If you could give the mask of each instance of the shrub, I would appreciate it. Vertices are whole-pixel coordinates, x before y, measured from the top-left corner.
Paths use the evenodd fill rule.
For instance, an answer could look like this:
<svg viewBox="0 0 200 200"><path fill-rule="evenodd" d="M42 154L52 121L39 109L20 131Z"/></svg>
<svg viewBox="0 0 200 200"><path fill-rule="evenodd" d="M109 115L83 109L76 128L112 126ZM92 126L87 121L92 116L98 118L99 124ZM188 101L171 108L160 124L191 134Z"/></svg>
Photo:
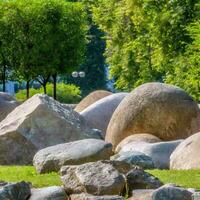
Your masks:
<svg viewBox="0 0 200 200"><path fill-rule="evenodd" d="M62 103L67 103L69 104L74 103L78 103L81 99L81 93L80 88L72 84L57 83L57 100L61 102ZM25 89L23 90L19 90L16 94L16 99L19 101L25 101L26 99L26 91ZM43 89L42 87L38 89L30 88L30 97L31 97L36 94L44 94ZM47 94L52 97L53 93L53 85L51 84L47 84Z"/></svg>

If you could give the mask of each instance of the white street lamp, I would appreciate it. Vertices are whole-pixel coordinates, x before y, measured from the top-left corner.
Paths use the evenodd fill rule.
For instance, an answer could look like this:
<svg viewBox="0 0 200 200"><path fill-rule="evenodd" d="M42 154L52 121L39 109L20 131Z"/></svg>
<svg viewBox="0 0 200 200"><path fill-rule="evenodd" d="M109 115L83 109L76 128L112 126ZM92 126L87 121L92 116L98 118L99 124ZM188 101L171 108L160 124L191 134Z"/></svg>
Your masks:
<svg viewBox="0 0 200 200"><path fill-rule="evenodd" d="M75 78L79 78L77 77L84 78L85 76L85 72L84 71L80 71L80 72L75 71L73 72L72 73L72 77Z"/></svg>

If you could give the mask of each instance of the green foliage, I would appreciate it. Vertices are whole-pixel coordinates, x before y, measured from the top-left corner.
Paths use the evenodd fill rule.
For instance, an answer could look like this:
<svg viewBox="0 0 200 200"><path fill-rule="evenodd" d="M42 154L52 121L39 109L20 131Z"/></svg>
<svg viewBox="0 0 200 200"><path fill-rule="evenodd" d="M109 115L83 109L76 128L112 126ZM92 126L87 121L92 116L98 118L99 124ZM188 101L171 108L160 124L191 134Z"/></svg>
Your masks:
<svg viewBox="0 0 200 200"><path fill-rule="evenodd" d="M6 56L9 60L9 64L13 70L13 76L18 79L27 81L27 82L40 76L40 80L44 80L41 84L46 84L50 75L58 75L72 71L79 66L84 56L85 46L87 42L86 38L87 28L87 20L84 8L81 3L75 3L67 2L64 0L14 0L12 1L0 1L0 34L2 41L0 47L0 51L6 52ZM0 57L0 64L1 62L1 55Z"/></svg>
<svg viewBox="0 0 200 200"><path fill-rule="evenodd" d="M80 89L76 86L72 84L69 84L67 85L63 83L59 83L58 85L57 83L57 100L61 102L62 103L70 103L68 104L74 103L78 103L81 99L81 93ZM16 92L16 99L20 101L22 101L26 100L26 90L19 90L17 94ZM43 88L36 89L32 88L30 90L30 97L34 95L40 93L38 94L43 94ZM52 84L47 84L47 95L52 96L53 94L53 89Z"/></svg>
<svg viewBox="0 0 200 200"><path fill-rule="evenodd" d="M106 42L107 46L106 53L107 61L110 67L111 77L115 79L115 85L117 89L130 90L143 83L153 81L162 81L166 80L166 76L170 75L176 77L174 73L175 64L179 56L184 55L187 45L191 44L192 40L191 36L188 33L187 28L195 19L199 19L197 3L200 1L196 0L172 0L161 0L157 1L145 0L98 0L93 5L93 11L94 19L101 29L106 32ZM197 95L195 91L195 96Z"/></svg>
<svg viewBox="0 0 200 200"><path fill-rule="evenodd" d="M186 46L186 50L185 53L177 58L176 62L174 62L174 67L173 76L172 74L168 74L166 78L166 82L174 84L179 86L186 90L187 92L193 96L196 100L200 102L200 21L195 21L197 22L193 23L187 27L189 34L192 39L192 43Z"/></svg>

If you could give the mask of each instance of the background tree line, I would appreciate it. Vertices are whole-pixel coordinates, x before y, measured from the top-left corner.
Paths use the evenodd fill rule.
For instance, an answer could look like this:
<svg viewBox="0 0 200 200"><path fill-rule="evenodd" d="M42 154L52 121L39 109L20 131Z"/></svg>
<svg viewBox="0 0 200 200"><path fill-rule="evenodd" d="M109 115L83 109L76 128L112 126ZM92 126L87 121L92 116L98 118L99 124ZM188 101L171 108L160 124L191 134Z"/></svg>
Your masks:
<svg viewBox="0 0 200 200"><path fill-rule="evenodd" d="M143 83L153 81L159 81L174 84L181 87L190 93L196 100L200 100L200 24L200 5L198 0L110 0L104 0L88 1L88 2L92 3L91 9L93 13L93 19L106 34L106 58L110 68L111 78L114 78L116 88L123 90L129 91L135 87Z"/></svg>

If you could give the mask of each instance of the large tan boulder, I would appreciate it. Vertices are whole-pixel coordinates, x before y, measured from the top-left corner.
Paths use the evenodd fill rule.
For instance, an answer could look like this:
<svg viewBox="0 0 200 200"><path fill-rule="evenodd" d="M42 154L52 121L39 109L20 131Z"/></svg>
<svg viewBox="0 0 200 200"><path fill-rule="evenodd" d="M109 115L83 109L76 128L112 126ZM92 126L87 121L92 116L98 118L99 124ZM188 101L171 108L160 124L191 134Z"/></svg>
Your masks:
<svg viewBox="0 0 200 200"><path fill-rule="evenodd" d="M110 120L115 110L120 103L128 93L117 93L105 97L97 101L79 113L87 120L91 127L96 128L102 131L103 134L104 132L104 137Z"/></svg>
<svg viewBox="0 0 200 200"><path fill-rule="evenodd" d="M151 134L143 133L139 134L131 135L122 140L117 146L115 150L116 153L118 153L123 147L124 146L132 142L143 142L152 143L161 142L161 140L157 137Z"/></svg>
<svg viewBox="0 0 200 200"><path fill-rule="evenodd" d="M124 98L113 114L108 127L106 135L106 140L112 143L115 148L124 138L130 135L141 133L149 133L158 137L163 140L171 140L187 138L188 137L199 130L200 130L200 112L197 103L186 93L181 89L177 87L170 85L159 83L147 83L137 88Z"/></svg>
<svg viewBox="0 0 200 200"><path fill-rule="evenodd" d="M83 110L97 101L107 96L112 94L111 92L102 90L98 90L96 91L95 91L91 93L87 96L76 106L75 110L76 112L80 112L83 111Z"/></svg>
<svg viewBox="0 0 200 200"><path fill-rule="evenodd" d="M19 104L15 99L15 98L8 94L3 92L0 92L0 121L2 121L10 112L16 108Z"/></svg>
<svg viewBox="0 0 200 200"><path fill-rule="evenodd" d="M75 112L71 109L67 109L63 107L60 103L54 100L46 95L39 94L34 96L19 106L4 119L0 124L0 164L23 164L22 161L23 159L24 164L28 164L30 157L38 150L50 146L62 143L78 140L89 138L93 138L100 139L101 137L97 131L89 128L87 122L79 114ZM24 151L27 155L29 152L30 156L27 156L27 161L25 158ZM11 160L16 155L18 155L18 159ZM7 145L10 143L11 145ZM11 163L7 162L10 161Z"/></svg>
<svg viewBox="0 0 200 200"><path fill-rule="evenodd" d="M175 150L172 154L170 158L170 168L173 169L181 169L185 170L194 169L200 169L200 155L199 157L200 149L200 132L198 133L197 133L184 140Z"/></svg>

